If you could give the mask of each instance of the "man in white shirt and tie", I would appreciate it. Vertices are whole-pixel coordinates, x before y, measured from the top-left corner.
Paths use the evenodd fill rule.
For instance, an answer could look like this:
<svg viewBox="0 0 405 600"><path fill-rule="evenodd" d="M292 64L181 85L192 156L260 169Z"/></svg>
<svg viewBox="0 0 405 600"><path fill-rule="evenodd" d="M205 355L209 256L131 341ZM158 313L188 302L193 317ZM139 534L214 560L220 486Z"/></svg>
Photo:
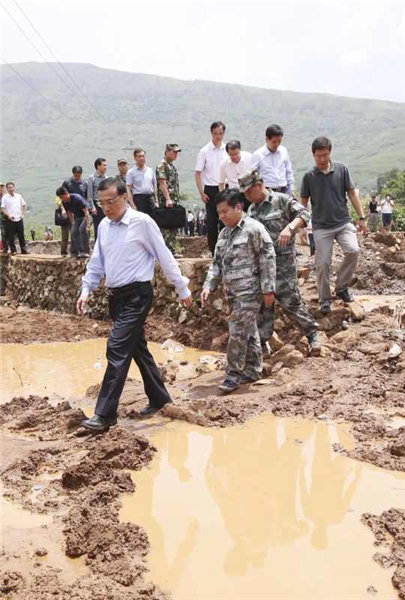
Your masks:
<svg viewBox="0 0 405 600"><path fill-rule="evenodd" d="M153 300L153 292L151 281L154 275L154 263L158 261L166 277L175 287L182 305L189 309L192 302L187 278L182 276L179 267L168 249L156 224L149 216L134 210L127 203L127 189L123 182L114 178L107 178L101 182L98 188L98 201L106 216L99 224L98 234L93 253L82 281L82 291L77 303L77 312L83 316L88 296L98 285L103 275L109 292L109 306L113 324L107 343L107 367L97 401L94 416L83 421L83 426L92 432L104 432L117 423L118 406L132 358L139 368L149 402L148 406L140 411L141 416L151 416L171 400L162 380L157 366L148 349L144 333L144 324Z"/></svg>
<svg viewBox="0 0 405 600"><path fill-rule="evenodd" d="M126 182L129 193L138 211L145 213L152 217L155 208L157 204L155 186L155 177L153 169L146 165L146 154L142 147L134 148L134 161L135 165L128 172L126 178Z"/></svg>
<svg viewBox="0 0 405 600"><path fill-rule="evenodd" d="M273 124L266 128L265 139L266 144L254 152L252 159L252 168L257 169L263 182L265 187L274 191L291 195L293 190L294 182L293 172L289 155L287 150L281 143L283 136L283 130L279 125Z"/></svg>
<svg viewBox="0 0 405 600"><path fill-rule="evenodd" d="M195 174L195 180L202 201L206 204L207 222L207 231L208 245L213 256L218 236L219 219L215 203L215 198L219 191L219 186L218 186L221 164L227 157L225 146L223 142L226 127L224 123L220 121L216 121L211 124L210 130L211 132L211 141L200 150L197 159Z"/></svg>

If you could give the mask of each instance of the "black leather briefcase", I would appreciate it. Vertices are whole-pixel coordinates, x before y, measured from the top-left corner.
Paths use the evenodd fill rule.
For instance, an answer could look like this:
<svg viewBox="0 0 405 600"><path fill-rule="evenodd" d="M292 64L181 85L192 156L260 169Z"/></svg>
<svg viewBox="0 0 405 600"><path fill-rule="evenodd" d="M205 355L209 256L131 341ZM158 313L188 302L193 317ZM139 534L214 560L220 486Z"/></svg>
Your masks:
<svg viewBox="0 0 405 600"><path fill-rule="evenodd" d="M180 229L185 227L186 221L186 212L185 208L180 205L176 205L171 208L156 208L153 213L153 217L158 226L163 229Z"/></svg>

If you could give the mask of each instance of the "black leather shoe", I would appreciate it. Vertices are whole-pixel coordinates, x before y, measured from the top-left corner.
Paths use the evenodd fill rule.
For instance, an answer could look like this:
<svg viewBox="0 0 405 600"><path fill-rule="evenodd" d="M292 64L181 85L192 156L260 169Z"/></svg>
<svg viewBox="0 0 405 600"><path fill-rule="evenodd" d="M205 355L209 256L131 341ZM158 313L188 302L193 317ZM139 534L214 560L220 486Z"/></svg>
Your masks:
<svg viewBox="0 0 405 600"><path fill-rule="evenodd" d="M337 292L336 293L337 298L338 298L344 301L344 302L349 303L354 301L354 298L350 293L348 289L344 289L344 290Z"/></svg>
<svg viewBox="0 0 405 600"><path fill-rule="evenodd" d="M139 411L140 416L143 417L147 417L151 416L155 414L159 411L165 406L172 403L172 401L171 400L159 407L154 407L149 404L144 408Z"/></svg>
<svg viewBox="0 0 405 600"><path fill-rule="evenodd" d="M84 420L82 423L82 426L89 430L96 432L101 432L108 431L110 427L117 424L117 419L109 419L95 414L92 418Z"/></svg>

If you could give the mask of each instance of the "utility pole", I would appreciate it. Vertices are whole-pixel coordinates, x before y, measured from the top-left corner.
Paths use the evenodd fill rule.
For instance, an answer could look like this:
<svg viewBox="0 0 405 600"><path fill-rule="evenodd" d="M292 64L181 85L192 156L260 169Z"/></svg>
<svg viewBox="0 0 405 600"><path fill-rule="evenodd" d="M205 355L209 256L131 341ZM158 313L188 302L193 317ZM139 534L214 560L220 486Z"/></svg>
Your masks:
<svg viewBox="0 0 405 600"><path fill-rule="evenodd" d="M126 146L122 147L122 150L129 151L133 151L135 148L134 143L132 139L130 139L129 142L129 146Z"/></svg>

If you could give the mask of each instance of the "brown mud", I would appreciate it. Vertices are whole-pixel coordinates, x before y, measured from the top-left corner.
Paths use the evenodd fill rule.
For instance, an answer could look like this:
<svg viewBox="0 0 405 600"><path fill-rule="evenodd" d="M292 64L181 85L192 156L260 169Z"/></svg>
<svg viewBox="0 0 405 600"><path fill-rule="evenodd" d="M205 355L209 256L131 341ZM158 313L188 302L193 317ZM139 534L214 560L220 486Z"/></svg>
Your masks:
<svg viewBox="0 0 405 600"><path fill-rule="evenodd" d="M2 453L4 498L38 517L50 516L53 520L32 529L29 536L23 529L20 539L6 534L3 540L0 591L5 598L100 600L164 599L168 597L156 586L146 581L147 532L136 525L119 522L120 495L135 490L128 470L139 470L149 464L157 449L140 432L147 433L149 425L139 421L139 410L146 404L143 388L139 381L131 380L126 383L119 410L119 424L101 437L85 435L79 424L94 402L99 387L93 385L84 398L61 399L33 396L18 398L3 406L0 422L3 435ZM266 361L264 380L258 384L240 387L233 395L221 396L216 388L223 378L221 358L201 359L194 365L172 361L161 367L174 402L160 412L162 423L168 418L206 427L231 427L266 412L281 417L299 417L348 423L355 441L353 449L335 444L335 451L349 457L388 469L405 472L405 361L402 308L400 302L364 306L360 301L350 305L334 301L332 314L323 318L318 311L311 259L305 253L299 256L301 291L319 323L324 347L320 357L309 356L306 341L284 315L277 313L276 334L272 341L273 357ZM82 339L107 335L109 324L80 318L80 329L76 318L2 305L2 342L39 342ZM395 566L392 582L401 599L405 600L405 520L403 507L394 507L379 515L363 514L363 521L374 532L377 546L388 549L388 553L377 552L374 559L384 567ZM175 339L191 346L222 350L226 344L227 317L221 313L216 322L194 327L176 325ZM385 274L381 284L377 280L382 270L375 248L367 249L367 241L377 244L373 239L362 241L369 254L364 260L374 263L365 279L361 267L356 285L358 289L389 294L401 294L404 290L403 279ZM161 322L158 315L152 315L149 326L149 339L162 342L173 322ZM77 578L66 580L63 560L56 557L56 546L77 565ZM390 256L402 252L402 241L399 246Z"/></svg>

